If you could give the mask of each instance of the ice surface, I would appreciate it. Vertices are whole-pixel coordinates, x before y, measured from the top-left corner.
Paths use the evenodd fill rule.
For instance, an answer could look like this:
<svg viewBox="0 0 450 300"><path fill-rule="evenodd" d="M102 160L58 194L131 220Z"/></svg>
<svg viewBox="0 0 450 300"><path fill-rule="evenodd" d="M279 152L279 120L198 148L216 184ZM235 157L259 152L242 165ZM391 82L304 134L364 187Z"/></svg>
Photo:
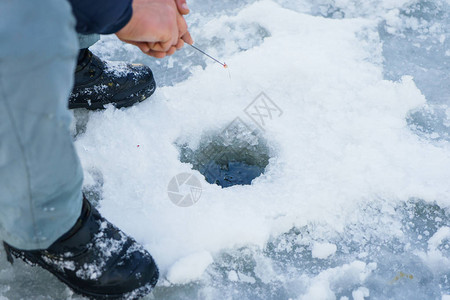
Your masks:
<svg viewBox="0 0 450 300"><path fill-rule="evenodd" d="M160 87L151 99L131 108L90 113L78 112L76 146L85 170L85 189L105 216L144 245L154 256L161 270L161 282L154 292L155 299L440 299L450 294L450 242L447 234L450 223L450 149L447 131L450 126L448 66L448 1L339 0L303 1L196 1L189 2L193 13L188 20L198 46L228 63L230 73L191 49L182 50L171 58L159 61L143 57L131 46L123 45L112 37L106 37L92 49L103 58L147 63L152 66ZM195 151L205 136L222 130L238 117L250 126L258 127L245 111L262 91L284 112L268 120L262 131L271 156L265 172L248 186L236 186L225 189L207 182L190 164L180 162L179 141ZM78 299L44 271L29 268L18 262L12 267L7 264L2 251L0 259L0 295L9 299ZM174 176L184 172L192 173L202 181L203 189L200 202L188 208L177 207L168 198L167 185ZM204 253L193 260L194 253Z"/></svg>

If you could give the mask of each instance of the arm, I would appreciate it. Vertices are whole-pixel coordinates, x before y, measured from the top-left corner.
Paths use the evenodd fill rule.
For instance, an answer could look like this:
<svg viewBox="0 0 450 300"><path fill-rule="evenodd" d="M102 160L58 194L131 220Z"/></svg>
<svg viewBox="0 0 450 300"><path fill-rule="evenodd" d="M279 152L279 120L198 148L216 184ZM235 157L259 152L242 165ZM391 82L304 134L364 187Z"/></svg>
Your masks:
<svg viewBox="0 0 450 300"><path fill-rule="evenodd" d="M172 54L183 46L185 41L189 43L193 43L183 16L189 13L185 0L99 0L95 1L87 0L68 0L72 3L73 12L77 20L77 31L81 33L99 33L106 34L115 32L118 37L123 41L138 46L145 54L160 58Z"/></svg>
<svg viewBox="0 0 450 300"><path fill-rule="evenodd" d="M185 42L192 44L193 42L187 27L187 25L182 13L189 14L189 10L185 4L185 0L177 0L177 3L173 0L133 0L133 15L129 23L115 34L123 41L138 46L145 54L159 58L163 58L167 55L171 55L178 49L182 48Z"/></svg>
<svg viewBox="0 0 450 300"><path fill-rule="evenodd" d="M77 21L76 29L78 33L89 34L93 33L106 34L115 33L126 25L132 17L132 0L103 0L99 1L85 0L69 0L72 6L72 11Z"/></svg>

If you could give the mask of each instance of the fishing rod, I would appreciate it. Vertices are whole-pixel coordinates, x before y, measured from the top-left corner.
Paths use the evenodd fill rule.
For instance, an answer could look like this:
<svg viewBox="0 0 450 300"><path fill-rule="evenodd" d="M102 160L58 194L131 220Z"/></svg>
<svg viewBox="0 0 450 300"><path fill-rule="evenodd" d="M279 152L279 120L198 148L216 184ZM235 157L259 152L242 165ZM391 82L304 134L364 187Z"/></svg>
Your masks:
<svg viewBox="0 0 450 300"><path fill-rule="evenodd" d="M225 68L228 68L227 64L225 63L220 62L219 60L213 57L202 50L191 44L189 44L191 47L195 49L201 53L205 55L216 62L221 65Z"/></svg>

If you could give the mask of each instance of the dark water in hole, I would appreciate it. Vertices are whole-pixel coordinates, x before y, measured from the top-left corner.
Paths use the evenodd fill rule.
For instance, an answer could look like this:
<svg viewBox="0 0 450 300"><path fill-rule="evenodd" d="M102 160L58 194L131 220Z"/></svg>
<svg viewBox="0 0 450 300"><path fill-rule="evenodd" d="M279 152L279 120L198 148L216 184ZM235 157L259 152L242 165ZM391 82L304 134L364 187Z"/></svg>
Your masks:
<svg viewBox="0 0 450 300"><path fill-rule="evenodd" d="M215 161L212 161L199 170L205 177L206 181L212 184L216 184L224 188L236 185L251 185L252 180L264 173L264 168L260 166L256 165L250 165L244 162L238 161L231 161L224 164L220 164Z"/></svg>
<svg viewBox="0 0 450 300"><path fill-rule="evenodd" d="M178 145L180 152L180 162L191 164L193 169L198 171L204 175L206 181L211 184L216 184L224 188L236 185L250 185L254 179L264 173L265 169L269 163L269 151L265 140L259 135L253 132L246 132L238 128L228 129L226 135L217 134L217 133L205 135L199 145L198 149L193 150L186 145Z"/></svg>

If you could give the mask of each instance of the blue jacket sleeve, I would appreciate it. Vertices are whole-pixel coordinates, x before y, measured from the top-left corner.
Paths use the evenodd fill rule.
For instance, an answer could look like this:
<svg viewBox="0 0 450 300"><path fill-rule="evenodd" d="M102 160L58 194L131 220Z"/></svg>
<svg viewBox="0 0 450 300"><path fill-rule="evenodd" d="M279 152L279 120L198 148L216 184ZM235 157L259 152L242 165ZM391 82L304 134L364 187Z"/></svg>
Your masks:
<svg viewBox="0 0 450 300"><path fill-rule="evenodd" d="M98 33L101 34L109 34L117 32L127 24L131 18L132 14L132 5L131 7L132 0L69 0L72 6L72 10L77 22L76 28L77 32L84 34Z"/></svg>

